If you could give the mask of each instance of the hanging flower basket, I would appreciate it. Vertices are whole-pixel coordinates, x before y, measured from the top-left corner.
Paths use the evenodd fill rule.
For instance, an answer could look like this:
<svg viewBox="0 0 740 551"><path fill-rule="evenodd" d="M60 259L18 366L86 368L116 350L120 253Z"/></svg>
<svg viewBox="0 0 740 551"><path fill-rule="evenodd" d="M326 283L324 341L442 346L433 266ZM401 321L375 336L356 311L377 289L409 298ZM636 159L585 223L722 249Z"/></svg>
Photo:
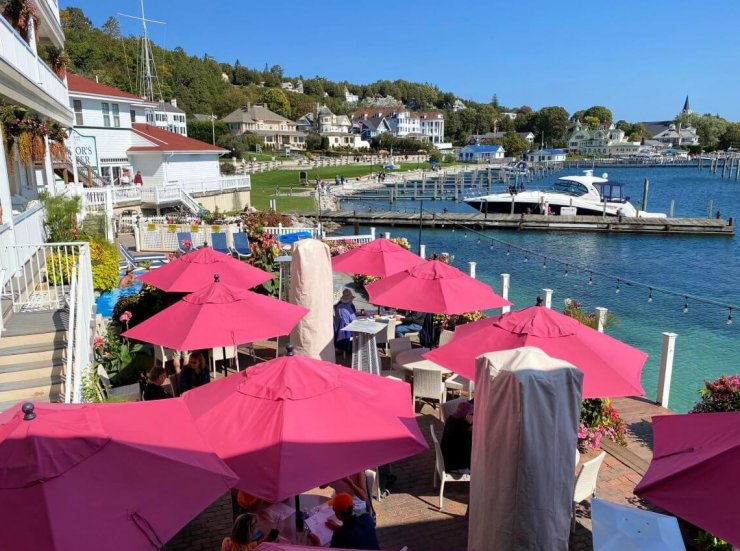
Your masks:
<svg viewBox="0 0 740 551"><path fill-rule="evenodd" d="M28 43L30 39L30 33L32 21L36 30L35 35L37 42L39 37L38 28L39 30L39 18L37 13L35 4L30 0L9 0L5 5L2 14L11 24L24 40Z"/></svg>
<svg viewBox="0 0 740 551"><path fill-rule="evenodd" d="M34 163L41 163L43 162L46 150L44 139L40 134L34 134L32 140L32 158Z"/></svg>
<svg viewBox="0 0 740 551"><path fill-rule="evenodd" d="M33 138L29 130L23 130L18 137L18 148L19 158L23 166L27 165L31 162L33 155L32 146Z"/></svg>

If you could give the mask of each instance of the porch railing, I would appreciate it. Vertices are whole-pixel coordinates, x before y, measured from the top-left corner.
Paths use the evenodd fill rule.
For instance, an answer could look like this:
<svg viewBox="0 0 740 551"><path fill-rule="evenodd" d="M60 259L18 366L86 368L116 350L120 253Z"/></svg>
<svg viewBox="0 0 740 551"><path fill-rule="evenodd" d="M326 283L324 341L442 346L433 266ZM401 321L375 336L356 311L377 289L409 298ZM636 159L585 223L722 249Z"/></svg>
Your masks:
<svg viewBox="0 0 740 551"><path fill-rule="evenodd" d="M67 336L67 351L65 375L65 403L80 403L82 399L82 383L90 368L92 357L92 321L94 298L90 254L89 246L79 248L79 254L72 268L70 280L69 307L69 324Z"/></svg>

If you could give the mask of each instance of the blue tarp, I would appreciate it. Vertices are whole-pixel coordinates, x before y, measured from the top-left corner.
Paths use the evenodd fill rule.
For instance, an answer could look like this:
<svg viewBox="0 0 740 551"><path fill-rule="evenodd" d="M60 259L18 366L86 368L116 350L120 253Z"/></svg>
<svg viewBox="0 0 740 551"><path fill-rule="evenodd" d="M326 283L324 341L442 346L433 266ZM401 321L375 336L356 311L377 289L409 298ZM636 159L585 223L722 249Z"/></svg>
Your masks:
<svg viewBox="0 0 740 551"><path fill-rule="evenodd" d="M385 169L392 170L398 168L397 166L391 163L385 166Z"/></svg>
<svg viewBox="0 0 740 551"><path fill-rule="evenodd" d="M282 235L278 237L278 241L282 243L294 243L301 239L311 238L311 233L306 231L299 231L301 232L296 232Z"/></svg>

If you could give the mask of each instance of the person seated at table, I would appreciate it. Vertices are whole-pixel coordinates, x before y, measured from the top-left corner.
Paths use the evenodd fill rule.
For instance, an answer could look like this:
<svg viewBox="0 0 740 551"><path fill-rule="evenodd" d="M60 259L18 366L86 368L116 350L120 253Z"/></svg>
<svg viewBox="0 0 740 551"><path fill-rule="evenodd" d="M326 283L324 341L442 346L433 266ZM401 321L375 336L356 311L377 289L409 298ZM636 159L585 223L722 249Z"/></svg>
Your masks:
<svg viewBox="0 0 740 551"><path fill-rule="evenodd" d="M210 374L205 362L203 353L199 351L191 352L188 363L181 369L179 376L179 388L181 394L191 389L204 385L210 381Z"/></svg>
<svg viewBox="0 0 740 551"><path fill-rule="evenodd" d="M355 306L353 302L355 296L350 289L345 288L339 301L334 307L334 321L335 347L341 350L348 351L351 347L351 332L340 330L344 327L357 319Z"/></svg>
<svg viewBox="0 0 740 551"><path fill-rule="evenodd" d="M277 530L273 530L266 536L255 538L256 518L253 514L247 513L238 516L235 521L232 530L231 536L224 538L220 551L250 551L255 548L264 541L276 541L278 533Z"/></svg>
<svg viewBox="0 0 740 551"><path fill-rule="evenodd" d="M146 401L172 398L172 395L162 387L167 377L165 368L160 366L155 366L148 371L147 380L142 396L143 400Z"/></svg>
<svg viewBox="0 0 740 551"><path fill-rule="evenodd" d="M341 493L347 493L365 502L367 512L372 514L372 504L369 498L367 488L367 481L364 471L362 471L348 476L325 485L319 487L323 489L329 486L335 491L335 496Z"/></svg>
<svg viewBox="0 0 740 551"><path fill-rule="evenodd" d="M352 496L346 493L339 493L334 497L332 507L337 518L342 524L340 525L331 519L326 521L326 526L333 531L330 547L335 548L369 550L376 550L380 549L372 517L366 513L355 515L353 511L354 503ZM310 541L316 546L317 538L313 536Z"/></svg>
<svg viewBox="0 0 740 551"><path fill-rule="evenodd" d="M403 338L407 333L414 332L419 332L422 330L426 314L421 312L408 311L405 317L400 317L400 322L395 328L395 338Z"/></svg>
<svg viewBox="0 0 740 551"><path fill-rule="evenodd" d="M440 444L446 471L456 471L469 470L471 465L472 441L473 406L469 401L462 401L458 406L455 412L449 417L445 423Z"/></svg>

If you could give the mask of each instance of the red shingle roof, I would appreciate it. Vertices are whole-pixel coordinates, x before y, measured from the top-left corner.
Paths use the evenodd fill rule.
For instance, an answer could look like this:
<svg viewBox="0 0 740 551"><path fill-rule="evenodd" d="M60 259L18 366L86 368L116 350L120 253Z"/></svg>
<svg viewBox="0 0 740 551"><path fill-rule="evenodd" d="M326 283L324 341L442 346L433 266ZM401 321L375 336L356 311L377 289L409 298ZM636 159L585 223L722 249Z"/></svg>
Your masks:
<svg viewBox="0 0 740 551"><path fill-rule="evenodd" d="M75 74L68 73L67 76L69 92L74 92L111 97L123 98L140 102L145 102L146 100L116 88L102 84Z"/></svg>
<svg viewBox="0 0 740 551"><path fill-rule="evenodd" d="M150 125L142 123L134 123L131 128L135 133L149 141L154 145L150 146L135 146L128 149L129 152L172 151L188 151L203 152L226 153L227 150L213 145Z"/></svg>

